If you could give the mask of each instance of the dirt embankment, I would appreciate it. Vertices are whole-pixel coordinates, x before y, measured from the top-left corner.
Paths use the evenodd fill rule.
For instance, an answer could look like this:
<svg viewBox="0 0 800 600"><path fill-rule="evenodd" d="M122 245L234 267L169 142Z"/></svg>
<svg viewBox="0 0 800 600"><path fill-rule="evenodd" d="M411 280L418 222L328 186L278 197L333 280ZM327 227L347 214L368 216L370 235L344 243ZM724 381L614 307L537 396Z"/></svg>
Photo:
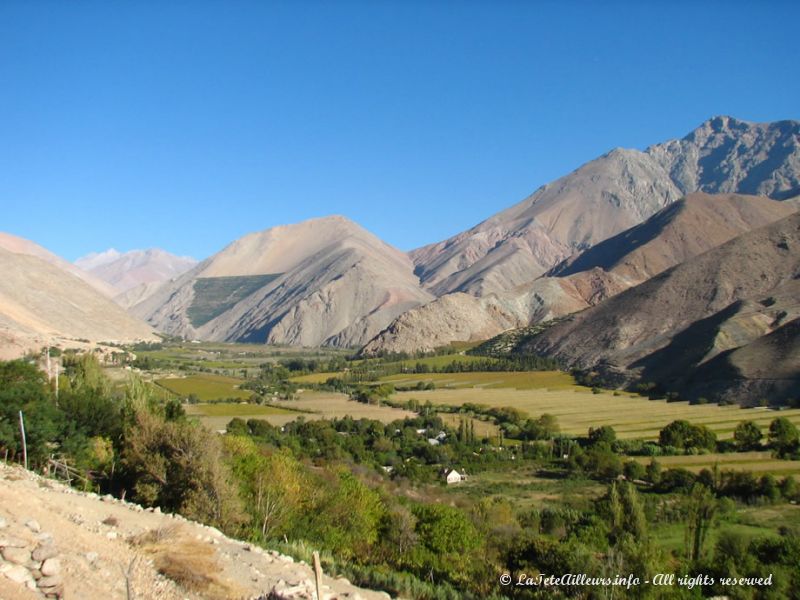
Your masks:
<svg viewBox="0 0 800 600"><path fill-rule="evenodd" d="M25 600L49 597L82 600L163 600L316 598L313 570L306 564L250 544L228 538L213 528L107 496L83 493L17 467L0 465L0 600ZM356 588L344 579L324 576L321 596L325 599L381 600L389 598L388 594Z"/></svg>

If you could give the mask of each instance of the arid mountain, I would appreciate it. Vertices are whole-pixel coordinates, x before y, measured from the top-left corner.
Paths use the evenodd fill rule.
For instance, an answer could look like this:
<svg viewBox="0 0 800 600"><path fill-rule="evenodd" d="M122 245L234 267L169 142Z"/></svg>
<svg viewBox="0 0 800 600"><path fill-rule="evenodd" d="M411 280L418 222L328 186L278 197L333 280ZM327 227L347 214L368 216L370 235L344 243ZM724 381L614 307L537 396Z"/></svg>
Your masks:
<svg viewBox="0 0 800 600"><path fill-rule="evenodd" d="M0 247L12 253L34 256L57 267L61 270L69 273L81 279L110 299L118 293L113 286L78 266L72 264L37 244L29 240L11 234L0 232Z"/></svg>
<svg viewBox="0 0 800 600"><path fill-rule="evenodd" d="M786 399L797 389L797 382L786 384L786 369L796 377L800 365L768 360L771 355L791 357L796 339L796 325L783 329L800 316L800 213L795 213L776 222L745 234L662 273L641 284L553 326L520 346L517 350L555 357L567 366L585 370L596 369L613 379L652 382L690 397L700 395L696 377L700 368L705 369L705 380L712 380L714 373L708 373L714 359L735 369L740 380L758 375L762 385L774 386L773 400ZM738 396L739 401L753 402L752 396Z"/></svg>
<svg viewBox="0 0 800 600"><path fill-rule="evenodd" d="M327 345L342 346L361 345L405 311L431 300L432 296L421 289L409 258L346 218L335 216L269 229L243 237L172 282L165 284L153 295L130 309L162 331L198 339L280 343L309 346Z"/></svg>
<svg viewBox="0 0 800 600"><path fill-rule="evenodd" d="M787 216L797 209L794 205L761 197L732 194L714 195L695 193L666 207L641 224L610 238L559 264L544 276L513 289L476 298L462 293L448 294L425 306L410 311L400 317L365 346L363 353L368 354L430 350L455 341L473 341L496 335L510 328L523 327L588 308L669 268L719 245L745 232Z"/></svg>
<svg viewBox="0 0 800 600"><path fill-rule="evenodd" d="M785 121L763 124L751 123L727 117L716 117L706 122L684 138L653 146L644 151L616 149L582 166L572 173L542 187L520 203L447 240L415 250L411 254L423 285L437 295L459 290L478 296L503 291L531 281L569 256L640 223L669 204L692 192L759 194L782 200L800 192L800 121Z"/></svg>
<svg viewBox="0 0 800 600"><path fill-rule="evenodd" d="M143 284L163 283L187 271L198 263L194 258L177 256L160 249L134 250L125 253L121 253L112 248L104 252L90 254L75 261L77 266L101 279L114 287L119 295Z"/></svg>
<svg viewBox="0 0 800 600"><path fill-rule="evenodd" d="M4 359L20 355L27 350L71 339L83 339L93 341L129 341L143 339L157 339L149 326L128 314L111 300L69 271L64 271L51 261L44 260L28 252L14 253L0 248L0 320L0 353ZM27 250L34 245L30 242L22 247Z"/></svg>

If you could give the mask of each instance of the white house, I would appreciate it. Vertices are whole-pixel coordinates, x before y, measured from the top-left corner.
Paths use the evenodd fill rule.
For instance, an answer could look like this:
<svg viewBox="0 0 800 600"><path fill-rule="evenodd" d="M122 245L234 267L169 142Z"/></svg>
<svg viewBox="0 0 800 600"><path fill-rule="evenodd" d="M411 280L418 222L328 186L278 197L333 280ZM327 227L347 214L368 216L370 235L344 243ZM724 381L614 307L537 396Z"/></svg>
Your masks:
<svg viewBox="0 0 800 600"><path fill-rule="evenodd" d="M457 470L451 469L446 474L446 481L448 485L463 482L466 478L466 476L461 474Z"/></svg>

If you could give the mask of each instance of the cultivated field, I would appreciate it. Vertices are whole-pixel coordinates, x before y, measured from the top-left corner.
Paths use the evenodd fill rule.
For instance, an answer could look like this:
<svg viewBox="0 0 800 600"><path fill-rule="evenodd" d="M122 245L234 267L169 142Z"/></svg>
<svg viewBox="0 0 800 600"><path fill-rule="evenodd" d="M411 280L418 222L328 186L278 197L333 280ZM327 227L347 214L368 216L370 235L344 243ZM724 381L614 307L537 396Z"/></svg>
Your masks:
<svg viewBox="0 0 800 600"><path fill-rule="evenodd" d="M753 452L717 453L683 456L665 456L656 458L663 468L683 468L693 472L698 472L704 468L710 468L717 464L721 470L749 471L759 475L768 472L776 476L795 475L800 475L800 461L794 461L774 459L769 451L755 451ZM637 461L643 464L647 464L652 460L648 457L634 457Z"/></svg>
<svg viewBox="0 0 800 600"><path fill-rule="evenodd" d="M172 377L159 379L154 382L160 386L181 397L186 397L192 393L201 401L205 402L233 398L248 399L254 393L248 390L243 390L238 387L244 380L231 377L204 373L183 377Z"/></svg>
<svg viewBox="0 0 800 600"><path fill-rule="evenodd" d="M391 383L397 386L410 386L419 382L434 383L437 388L460 389L470 388L489 389L563 389L590 390L576 385L571 375L558 371L536 371L534 372L479 372L419 374L402 374L384 377L380 381L384 383Z"/></svg>
<svg viewBox="0 0 800 600"><path fill-rule="evenodd" d="M200 404L186 405L185 408L188 415L197 417L199 421L209 428L216 431L225 430L230 420L236 417L246 420L251 419L264 419L275 425L279 426L294 420L302 414L300 413L270 406L263 406L251 404L220 403Z"/></svg>
<svg viewBox="0 0 800 600"><path fill-rule="evenodd" d="M202 423L214 430L223 430L232 418L237 417L246 420L252 418L263 419L277 426L281 426L300 417L310 420L340 418L348 415L355 419L368 418L386 423L409 416L415 416L412 412L383 406L364 404L349 400L345 394L307 391L300 394L297 400L279 401L280 406L261 406L253 404L224 403L187 405L187 413L197 416Z"/></svg>
<svg viewBox="0 0 800 600"><path fill-rule="evenodd" d="M484 373L438 374L426 376L424 380L432 380L439 386L449 385L450 387L427 391L400 392L393 395L394 400L404 401L414 398L422 402L430 401L435 405L461 405L465 403L515 407L534 417L547 413L555 415L563 433L584 436L590 427L612 425L619 437L625 439L656 439L660 429L675 419L684 419L696 424L705 424L722 439L729 438L738 423L745 420L753 420L765 430L773 419L783 415L800 426L800 409L777 411L764 408L742 409L736 406L690 405L686 402L668 402L661 400L652 400L633 394L605 391L596 394L587 388L575 385L568 374L550 372L520 373ZM382 381L404 384L419 380L399 376L386 378Z"/></svg>

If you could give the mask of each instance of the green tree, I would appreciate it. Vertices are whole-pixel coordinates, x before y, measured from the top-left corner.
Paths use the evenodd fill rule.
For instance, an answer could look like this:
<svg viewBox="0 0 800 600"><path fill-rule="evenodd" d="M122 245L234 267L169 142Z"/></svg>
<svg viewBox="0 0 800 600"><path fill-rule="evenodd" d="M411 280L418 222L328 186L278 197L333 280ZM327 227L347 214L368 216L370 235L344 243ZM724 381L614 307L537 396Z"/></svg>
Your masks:
<svg viewBox="0 0 800 600"><path fill-rule="evenodd" d="M768 438L771 445L777 450L780 455L788 454L797 448L800 435L797 428L790 420L785 417L780 417L773 420L770 424Z"/></svg>
<svg viewBox="0 0 800 600"><path fill-rule="evenodd" d="M741 450L750 450L760 447L760 442L763 436L761 430L758 425L751 421L743 421L736 426L733 436L736 446Z"/></svg>

